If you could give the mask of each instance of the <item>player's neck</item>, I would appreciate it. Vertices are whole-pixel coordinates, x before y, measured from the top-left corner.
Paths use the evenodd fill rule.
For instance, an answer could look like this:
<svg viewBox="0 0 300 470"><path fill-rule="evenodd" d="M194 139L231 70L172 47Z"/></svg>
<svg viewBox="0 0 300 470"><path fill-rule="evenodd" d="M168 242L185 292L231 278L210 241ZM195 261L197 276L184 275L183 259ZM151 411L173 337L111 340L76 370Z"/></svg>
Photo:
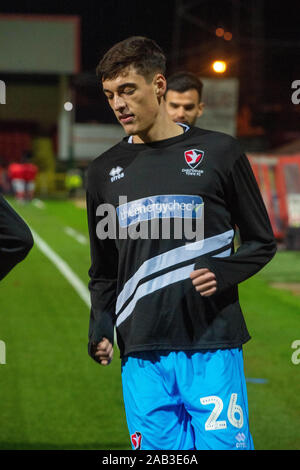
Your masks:
<svg viewBox="0 0 300 470"><path fill-rule="evenodd" d="M152 126L143 132L133 136L133 143L148 143L163 140L174 137L184 133L184 129L180 126L175 123L170 119L168 114L164 111L160 114L159 114Z"/></svg>

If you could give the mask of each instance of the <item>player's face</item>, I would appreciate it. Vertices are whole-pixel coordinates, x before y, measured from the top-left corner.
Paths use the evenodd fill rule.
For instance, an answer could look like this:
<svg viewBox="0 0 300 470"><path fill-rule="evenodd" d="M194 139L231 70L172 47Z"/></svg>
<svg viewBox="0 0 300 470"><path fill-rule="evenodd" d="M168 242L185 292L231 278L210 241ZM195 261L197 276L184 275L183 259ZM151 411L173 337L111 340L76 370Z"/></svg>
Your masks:
<svg viewBox="0 0 300 470"><path fill-rule="evenodd" d="M114 113L128 135L138 134L143 134L154 125L159 112L159 97L164 94L165 89L162 85L163 80L165 81L164 77L157 73L149 83L143 76L137 73L133 67L129 67L123 71L123 73L113 79L108 79L103 81L103 90Z"/></svg>
<svg viewBox="0 0 300 470"><path fill-rule="evenodd" d="M184 123L190 125L194 125L197 118L201 116L203 112L203 103L199 99L199 95L196 89L191 89L184 92L179 92L172 90L168 90L166 97L166 107L169 115L174 122L179 122Z"/></svg>

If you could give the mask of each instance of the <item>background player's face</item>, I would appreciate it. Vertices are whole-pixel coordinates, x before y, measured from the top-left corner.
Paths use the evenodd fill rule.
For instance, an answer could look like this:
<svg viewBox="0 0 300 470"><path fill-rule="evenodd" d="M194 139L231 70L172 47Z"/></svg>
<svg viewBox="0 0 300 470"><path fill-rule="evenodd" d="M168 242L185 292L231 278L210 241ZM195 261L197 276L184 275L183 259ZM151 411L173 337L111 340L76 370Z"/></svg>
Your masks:
<svg viewBox="0 0 300 470"><path fill-rule="evenodd" d="M121 74L113 79L108 79L103 81L103 90L114 113L128 135L139 134L146 132L152 127L155 122L159 112L159 97L163 95L165 91L163 84L164 78L161 74L156 74L149 83L143 76L137 73L133 67L129 67Z"/></svg>
<svg viewBox="0 0 300 470"><path fill-rule="evenodd" d="M179 92L172 90L168 90L166 96L166 107L169 115L174 122L179 122L184 123L190 125L194 125L197 118L201 116L203 112L203 103L199 99L199 95L196 89L191 89L184 92Z"/></svg>

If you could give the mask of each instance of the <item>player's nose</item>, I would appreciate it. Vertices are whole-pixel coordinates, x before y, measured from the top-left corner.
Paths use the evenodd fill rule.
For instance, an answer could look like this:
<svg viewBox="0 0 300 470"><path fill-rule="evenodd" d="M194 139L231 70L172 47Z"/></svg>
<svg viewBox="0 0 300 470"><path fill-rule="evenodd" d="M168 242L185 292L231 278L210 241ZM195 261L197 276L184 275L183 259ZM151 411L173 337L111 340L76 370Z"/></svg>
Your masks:
<svg viewBox="0 0 300 470"><path fill-rule="evenodd" d="M123 109L126 107L126 103L125 102L121 97L116 95L114 98L113 103L113 107L115 111L125 110Z"/></svg>
<svg viewBox="0 0 300 470"><path fill-rule="evenodd" d="M177 114L177 118L178 120L183 119L181 120L185 119L185 112L183 107L179 108L178 107Z"/></svg>

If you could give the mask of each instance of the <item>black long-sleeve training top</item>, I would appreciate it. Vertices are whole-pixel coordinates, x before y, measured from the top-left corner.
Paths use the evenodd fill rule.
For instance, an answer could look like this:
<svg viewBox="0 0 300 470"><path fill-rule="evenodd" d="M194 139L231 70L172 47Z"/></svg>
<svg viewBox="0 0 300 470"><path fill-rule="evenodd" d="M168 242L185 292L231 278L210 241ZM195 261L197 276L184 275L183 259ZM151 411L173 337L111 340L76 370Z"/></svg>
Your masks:
<svg viewBox="0 0 300 470"><path fill-rule="evenodd" d="M0 197L0 280L4 278L11 270L12 268L26 257L33 245L33 238L30 229L24 221L15 211L4 198L1 194Z"/></svg>
<svg viewBox="0 0 300 470"><path fill-rule="evenodd" d="M238 299L238 284L258 272L276 253L276 245L268 216L248 159L241 149L237 140L225 134L192 127L182 135L148 144L129 144L126 138L96 159L88 166L87 205L91 256L90 279L91 307L88 352L94 358L95 346L104 336L113 343L115 325L121 357L135 352L149 350L193 350L237 347L250 339ZM207 268L215 274L217 282L217 292L209 297L202 297L192 284L189 273L198 268ZM241 242L238 250L234 250L234 235L238 226Z"/></svg>

